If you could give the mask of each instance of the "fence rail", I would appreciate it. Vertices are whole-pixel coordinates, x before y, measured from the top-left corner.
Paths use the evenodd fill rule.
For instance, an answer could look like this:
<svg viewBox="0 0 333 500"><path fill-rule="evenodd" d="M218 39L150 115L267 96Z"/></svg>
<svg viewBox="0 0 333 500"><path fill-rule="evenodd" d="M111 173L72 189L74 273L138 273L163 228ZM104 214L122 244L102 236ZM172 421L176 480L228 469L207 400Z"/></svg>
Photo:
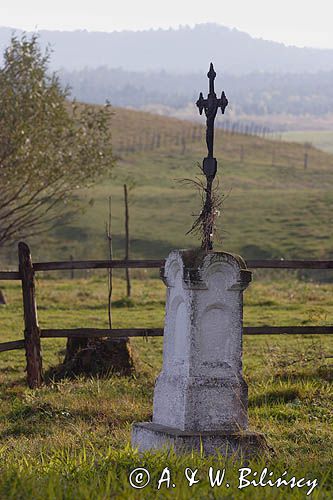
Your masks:
<svg viewBox="0 0 333 500"><path fill-rule="evenodd" d="M19 271L0 271L0 280L22 280L23 307L25 324L24 339L0 343L0 352L18 349L25 349L27 364L27 381L30 388L39 387L43 380L42 361L40 343L40 338L97 338L106 337L113 339L132 337L154 337L163 336L163 328L134 328L112 329L79 328L71 329L40 329L37 319L37 307L35 295L35 272L81 269L161 268L166 260L103 260L44 262L32 263L30 248L22 241L19 245ZM246 260L248 269L333 269L333 260ZM314 335L323 334L333 334L333 326L245 326L243 330L245 335L308 334Z"/></svg>
<svg viewBox="0 0 333 500"><path fill-rule="evenodd" d="M25 341L23 338L22 340L18 340L14 341L4 342L0 344L0 352L2 352L12 350L25 348Z"/></svg>
<svg viewBox="0 0 333 500"><path fill-rule="evenodd" d="M54 271L59 270L88 269L133 268L160 268L164 264L165 260L98 260L76 261L71 261L34 263L34 271Z"/></svg>
<svg viewBox="0 0 333 500"><path fill-rule="evenodd" d="M14 271L0 271L0 280L19 280L21 279L21 275L20 272Z"/></svg>
<svg viewBox="0 0 333 500"><path fill-rule="evenodd" d="M92 260L78 261L74 260L66 261L44 262L37 262L32 265L35 272L46 271L73 270L98 269L105 269L144 268L148 269L161 268L164 264L166 260L147 260L143 259L137 260L115 260ZM251 260L246 260L247 267L250 269L333 269L333 260ZM20 271L0 271L0 280L21 280L22 278Z"/></svg>
<svg viewBox="0 0 333 500"><path fill-rule="evenodd" d="M136 328L114 329L75 328L77 329L41 329L41 338L83 338L87 337L92 338L106 337L114 339L132 337L163 336L163 328ZM309 334L314 335L329 334L333 334L333 326L245 326L242 332L246 335L252 335L297 334Z"/></svg>
<svg viewBox="0 0 333 500"><path fill-rule="evenodd" d="M274 269L333 269L333 260L247 260L246 262L249 269L269 268Z"/></svg>
<svg viewBox="0 0 333 500"><path fill-rule="evenodd" d="M41 330L41 337L44 338L83 338L87 337L91 338L108 337L114 339L132 337L163 336L163 328L134 328L112 329L76 328L78 329L45 329Z"/></svg>

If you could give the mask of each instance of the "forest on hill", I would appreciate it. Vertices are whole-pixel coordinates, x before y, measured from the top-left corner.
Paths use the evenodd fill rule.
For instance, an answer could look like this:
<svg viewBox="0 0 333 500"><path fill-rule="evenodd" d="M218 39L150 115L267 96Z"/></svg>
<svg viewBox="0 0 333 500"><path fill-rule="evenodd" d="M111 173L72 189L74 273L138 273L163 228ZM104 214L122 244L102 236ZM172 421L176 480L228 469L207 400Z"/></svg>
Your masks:
<svg viewBox="0 0 333 500"><path fill-rule="evenodd" d="M73 70L86 67L95 68L100 66L119 67L131 71L162 70L179 73L192 73L205 71L208 63L213 59L217 70L232 74L245 74L253 72L292 73L314 72L333 70L333 50L325 49L301 48L271 41L255 38L244 32L212 23L203 23L191 28L187 26L181 26L177 29L153 29L142 31L89 32L85 30L69 31L39 31L43 46L50 44L53 49L52 66L56 69L62 67ZM0 47L7 44L13 29L2 27L0 31ZM19 35L21 30L15 30Z"/></svg>
<svg viewBox="0 0 333 500"><path fill-rule="evenodd" d="M206 73L176 74L163 71L155 72L132 72L120 68L112 69L105 66L93 69L86 68L74 71L61 70L61 77L64 84L69 84L73 94L79 101L101 104L108 100L115 106L142 108L151 105L159 105L175 109L184 108L190 104L194 104L198 96L199 89L205 91L207 87ZM321 116L333 112L333 71L311 74L307 73L295 74L252 73L247 75L237 76L228 74L224 72L218 74L216 87L225 90L230 103L228 114L232 111L232 115L254 115L263 116L271 114L289 114L298 116L307 115Z"/></svg>
<svg viewBox="0 0 333 500"><path fill-rule="evenodd" d="M61 31L38 31L40 43L43 48L50 47L52 52L51 68L58 71L64 86L69 85L73 97L82 102L101 104L108 100L115 106L130 107L182 118L196 119L195 104L199 91L207 91L207 80L206 75L209 63L213 62L217 72L216 91L224 89L229 99L228 117L232 120L256 123L278 131L313 129L331 129L333 121L333 50L300 48L266 40L254 38L241 31L212 23L197 25L193 28L182 26L177 29L115 32ZM22 31L0 26L0 50L7 45L13 31L20 37Z"/></svg>

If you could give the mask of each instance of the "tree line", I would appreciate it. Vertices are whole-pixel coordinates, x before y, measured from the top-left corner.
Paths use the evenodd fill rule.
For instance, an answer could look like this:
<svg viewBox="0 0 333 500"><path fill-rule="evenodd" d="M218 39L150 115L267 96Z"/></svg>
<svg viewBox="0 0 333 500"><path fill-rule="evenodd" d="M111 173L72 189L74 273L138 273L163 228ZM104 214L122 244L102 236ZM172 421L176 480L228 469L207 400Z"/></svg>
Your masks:
<svg viewBox="0 0 333 500"><path fill-rule="evenodd" d="M114 69L106 67L99 67L94 69L86 68L75 71L62 70L60 73L62 81L70 86L72 94L80 101L98 104L103 104L107 98L115 106L131 106L135 108L143 108L150 105L159 106L165 106L176 109L183 108L195 103L199 92L207 89L207 79L205 74L182 74L168 73L164 71L154 72L149 71L141 72L127 71L121 68ZM289 74L255 73L244 75L217 74L216 88L224 89L229 99L230 107L234 115L254 115L263 116L271 114L311 115L320 116L329 113L333 113L333 71L315 73Z"/></svg>

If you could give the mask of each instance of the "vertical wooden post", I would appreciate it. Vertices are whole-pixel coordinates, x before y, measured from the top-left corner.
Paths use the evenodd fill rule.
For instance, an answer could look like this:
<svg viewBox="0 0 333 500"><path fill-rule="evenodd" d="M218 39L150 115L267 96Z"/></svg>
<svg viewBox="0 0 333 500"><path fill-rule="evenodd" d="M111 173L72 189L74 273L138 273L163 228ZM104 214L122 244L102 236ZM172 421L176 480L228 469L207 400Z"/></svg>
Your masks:
<svg viewBox="0 0 333 500"><path fill-rule="evenodd" d="M128 185L124 184L124 191L125 213L125 260L129 260L129 220L128 199L128 195L127 186ZM127 293L127 297L131 297L131 288L130 275L128 267L126 267L126 273Z"/></svg>
<svg viewBox="0 0 333 500"><path fill-rule="evenodd" d="M245 146L241 145L240 154L240 160L242 164L244 161L244 147Z"/></svg>
<svg viewBox="0 0 333 500"><path fill-rule="evenodd" d="M308 154L306 151L304 154L304 170L306 170L308 166Z"/></svg>
<svg viewBox="0 0 333 500"><path fill-rule="evenodd" d="M109 260L112 261L113 259L112 231L112 223L111 200L111 195L109 198L109 204L108 221L106 224L106 236L108 244ZM113 281L113 272L112 268L108 268L108 313L109 329L112 329L112 303Z"/></svg>
<svg viewBox="0 0 333 500"><path fill-rule="evenodd" d="M24 315L25 329L24 333L27 368L27 381L30 388L35 388L40 387L43 381L42 368L42 361L40 341L40 331L37 316L37 310L35 294L35 286L34 273L30 251L29 247L24 242L20 242L18 246L19 262L19 269L22 276L22 288Z"/></svg>
<svg viewBox="0 0 333 500"><path fill-rule="evenodd" d="M74 279L74 270L72 267L70 275L71 279ZM72 253L70 256L70 260L72 263L74 259Z"/></svg>
<svg viewBox="0 0 333 500"><path fill-rule="evenodd" d="M184 155L186 151L186 140L184 134L181 138L181 154Z"/></svg>

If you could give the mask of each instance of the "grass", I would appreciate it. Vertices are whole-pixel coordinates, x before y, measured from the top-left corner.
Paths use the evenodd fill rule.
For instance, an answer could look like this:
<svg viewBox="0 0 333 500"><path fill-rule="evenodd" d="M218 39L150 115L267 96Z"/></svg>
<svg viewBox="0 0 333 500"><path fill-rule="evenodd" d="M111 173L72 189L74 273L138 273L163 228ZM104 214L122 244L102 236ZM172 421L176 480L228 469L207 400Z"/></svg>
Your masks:
<svg viewBox="0 0 333 500"><path fill-rule="evenodd" d="M333 154L333 132L328 130L310 130L308 131L294 131L284 132L281 134L283 139L287 141L292 141L304 143L306 142L311 143L316 147Z"/></svg>
<svg viewBox="0 0 333 500"><path fill-rule="evenodd" d="M13 351L0 354L0 420L1 454L0 498L68 499L145 498L234 498L241 494L248 498L305 498L307 488L244 488L241 492L237 487L241 461L225 461L223 457L205 458L199 454L179 457L165 453L139 455L129 447L132 422L151 420L154 382L162 363L162 338L131 340L136 363L136 375L130 378L114 376L105 379L93 378L47 383L39 390L29 390L24 383L24 351ZM251 429L263 432L275 451L246 465L260 472L266 465L276 478L287 469L289 477L318 479L320 485L314 489L313 498L332 498L333 482L330 473L333 439L331 342L329 336L244 336L244 375L249 387L249 416ZM253 283L245 293L245 324L300 325L305 324L328 325L333 312L332 285L297 281L291 273L272 280L261 279L258 272ZM88 326L107 327L106 274L96 273L87 279L38 278L37 288L40 326L46 328ZM125 283L119 274L114 281L114 327L137 326L159 326L163 324L165 287L158 278L134 279L131 307L124 301ZM21 292L18 283L6 282L4 288L9 304L0 308L0 320L2 341L22 338ZM42 340L44 370L62 360L65 341L59 339ZM142 490L132 489L127 478L134 467L146 467L151 475L151 483ZM231 486L210 487L207 475L209 466L226 470L227 479ZM175 488L166 489L166 482L157 490L158 480L165 467L169 467ZM198 470L199 483L189 487L184 472L186 467Z"/></svg>
<svg viewBox="0 0 333 500"><path fill-rule="evenodd" d="M205 458L199 454L179 457L165 453L140 455L129 447L132 422L151 420L154 382L162 363L162 338L131 340L137 372L134 377L82 378L47 383L39 390L26 389L23 350L0 353L0 454L0 499L65 499L236 498L239 494L251 498L305 498L306 489L256 488L237 489L239 461L225 461L223 457ZM65 225L59 226L40 240L30 240L33 260L68 259L70 254L77 258L107 258L107 249L104 233L108 197L112 195L113 233L116 259L124 256L122 183L135 184L130 194L131 257L164 258L170 249L197 245L195 239L186 236L200 203L191 190L178 181L182 178L194 178L197 164L205 154L204 140L186 141L186 152L173 140L193 128L189 123L128 110L116 110L113 139L116 152L120 155L113 177L77 195L86 209ZM304 148L302 144L271 141L242 135L226 135L217 130L216 143L221 188L225 196L220 225L224 250L241 253L246 258L332 258L333 234L330 225L332 204L333 156L312 147L308 150L310 167L303 169ZM264 432L275 452L247 464L255 471L260 471L267 465L276 478L286 470L289 477L319 479L312 498L332 498L333 482L330 474L333 439L331 342L329 336L244 336L244 374L249 387L250 428ZM255 282L245 294L245 325L330 325L333 309L331 284L298 281L295 273L277 272L263 280L257 271ZM39 320L42 328L107 327L107 282L105 273L85 274L77 272L74 281L58 277L38 278L37 289ZM163 325L165 292L163 284L141 269L131 274L135 276L132 301L125 299L125 285L120 273L116 273L113 314L114 327L157 327ZM3 288L8 300L8 306L0 306L1 341L22 339L23 325L19 284L4 282ZM156 150L122 154L124 143L157 132L170 141ZM63 360L65 341L58 339L42 340L44 370ZM128 480L129 472L137 466L146 467L151 472L151 483L143 490L132 489ZM230 487L210 488L207 477L208 466L226 468ZM158 478L166 466L170 467L175 487L157 489ZM184 472L186 467L199 468L200 483L189 487ZM2 262L18 263L12 248L1 254ZM324 281L329 275L317 272Z"/></svg>
<svg viewBox="0 0 333 500"><path fill-rule="evenodd" d="M222 212L218 225L224 248L241 254L246 258L321 258L331 255L333 246L333 235L329 223L333 195L330 187L333 181L333 170L329 156L321 158L311 169L305 171L299 166L272 166L249 156L247 163L243 165L228 158L220 162L221 171L220 184L225 195ZM197 240L185 234L193 222L193 215L197 214L200 200L192 188L184 186L179 180L183 178L193 178L197 172L195 165L203 154L193 152L183 156L175 151L167 156L165 152L139 153L133 158L126 158L119 163L115 170L117 177L114 181L92 188L82 196L87 199L91 197L95 203L69 226L58 228L52 237L47 238L43 245L32 245L33 257L40 260L63 259L74 253L75 258L106 258L107 250L104 234L104 222L107 216L107 196L112 195L113 230L115 254L118 258L123 256L124 241L123 232L123 194L122 185L126 178L137 183L129 195L131 201L130 214L131 255L149 258L160 258L174 248L197 245ZM216 248L222 248L217 241Z"/></svg>
<svg viewBox="0 0 333 500"><path fill-rule="evenodd" d="M162 258L172 249L196 246L198 240L185 234L191 226L200 206L200 199L193 187L185 186L179 179L196 177L198 170L197 165L207 153L202 128L200 140L192 141L193 124L137 111L116 109L113 130L113 140L115 151L119 158L112 177L76 195L81 200L84 211L71 220L43 236L42 240L30 239L33 258L37 260L69 259L71 254L76 258L107 258L105 231L108 208L108 196L112 197L112 227L115 257L122 258L124 254L124 227L123 182L135 186L129 192L131 257ZM332 256L333 234L330 223L331 217L333 173L333 156L313 147L309 149L308 169L303 168L304 150L303 144L275 141L239 134L226 134L217 129L215 145L221 192L225 195L223 207L218 224L224 250L240 253L246 258L328 258ZM159 148L125 154L123 150L125 142L138 141L150 136L154 131L164 137ZM2 249L1 258L16 264L16 248L11 246L7 254ZM181 142L177 145L174 138L186 135L186 149L183 155ZM221 243L216 242L216 249L221 248ZM241 161L241 148L245 156Z"/></svg>

